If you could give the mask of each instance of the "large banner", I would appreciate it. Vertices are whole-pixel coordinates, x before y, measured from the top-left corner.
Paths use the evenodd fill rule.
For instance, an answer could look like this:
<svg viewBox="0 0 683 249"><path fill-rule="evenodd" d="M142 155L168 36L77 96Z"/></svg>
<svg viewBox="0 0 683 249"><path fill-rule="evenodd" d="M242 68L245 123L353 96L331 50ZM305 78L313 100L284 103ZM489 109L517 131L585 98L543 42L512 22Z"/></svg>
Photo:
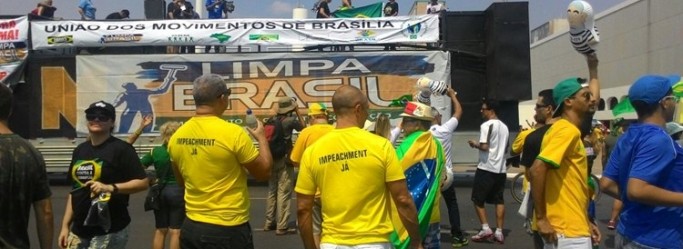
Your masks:
<svg viewBox="0 0 683 249"><path fill-rule="evenodd" d="M20 77L20 72L23 67L25 61L28 54L28 33L29 23L27 17L23 16L15 19L0 19L0 83L8 85L17 81Z"/></svg>
<svg viewBox="0 0 683 249"><path fill-rule="evenodd" d="M33 49L43 49L68 46L87 47L183 45L225 45L232 46L252 44L271 45L300 45L339 44L347 45L385 43L413 43L436 42L439 36L439 19L437 15L426 15L422 16L408 16L379 18L323 19L304 19L300 20L286 19L220 19L186 20L132 21L31 21Z"/></svg>
<svg viewBox="0 0 683 249"><path fill-rule="evenodd" d="M83 110L92 102L104 100L115 105L117 110L116 133L128 133L136 130L143 116L152 115L154 119L153 130L168 120L183 121L194 115L195 108L192 95L192 81L199 76L210 73L222 75L232 92L230 105L224 114L225 120L241 125L248 107L261 119L274 115L278 96L296 97L299 109L305 114L309 103L322 102L331 107L331 97L336 89L344 84L359 87L369 99L372 120L380 113L387 113L392 118L397 118L403 108L389 107L392 101L404 95L414 93L416 80L424 76L437 80L449 81L450 72L449 53L438 51L399 51L390 53L376 52L336 53L283 53L224 55L164 55L78 56L76 60L77 76L75 108L77 133L86 132ZM44 102L43 107L61 104Z"/></svg>

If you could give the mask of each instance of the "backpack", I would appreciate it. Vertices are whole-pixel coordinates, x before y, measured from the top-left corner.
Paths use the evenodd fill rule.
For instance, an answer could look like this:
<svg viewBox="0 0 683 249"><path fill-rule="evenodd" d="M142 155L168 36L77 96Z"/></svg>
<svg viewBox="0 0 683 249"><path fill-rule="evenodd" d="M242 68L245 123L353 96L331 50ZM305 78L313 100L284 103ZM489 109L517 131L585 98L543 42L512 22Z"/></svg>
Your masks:
<svg viewBox="0 0 683 249"><path fill-rule="evenodd" d="M282 122L286 117L281 117L275 116L268 119L264 125L264 129L266 137L269 143L269 146L273 159L278 159L284 157L288 153L292 146L291 141L285 137L285 131Z"/></svg>

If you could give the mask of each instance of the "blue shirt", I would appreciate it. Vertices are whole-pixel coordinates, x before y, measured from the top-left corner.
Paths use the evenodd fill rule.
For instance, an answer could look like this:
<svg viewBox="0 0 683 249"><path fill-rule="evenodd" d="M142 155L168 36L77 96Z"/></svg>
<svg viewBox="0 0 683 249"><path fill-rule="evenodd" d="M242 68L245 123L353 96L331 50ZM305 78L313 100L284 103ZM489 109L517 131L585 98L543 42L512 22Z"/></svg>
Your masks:
<svg viewBox="0 0 683 249"><path fill-rule="evenodd" d="M619 220L617 231L629 239L647 246L659 248L683 248L683 207L669 207L653 206L629 200L626 193L629 178L639 179L661 188L677 192L683 192L683 149L673 141L663 128L655 125L639 123L631 125L627 132L619 139L611 155L603 175L618 183L620 191L620 197L624 204Z"/></svg>
<svg viewBox="0 0 683 249"><path fill-rule="evenodd" d="M92 4L91 0L80 0L78 7L82 9L84 13L84 16L88 19L94 20L95 19L95 15L96 9Z"/></svg>
<svg viewBox="0 0 683 249"><path fill-rule="evenodd" d="M213 7L209 6L215 2L220 2L223 0L206 0L206 4L205 4L208 14L208 18L211 19L221 19L223 14L224 4L219 4Z"/></svg>

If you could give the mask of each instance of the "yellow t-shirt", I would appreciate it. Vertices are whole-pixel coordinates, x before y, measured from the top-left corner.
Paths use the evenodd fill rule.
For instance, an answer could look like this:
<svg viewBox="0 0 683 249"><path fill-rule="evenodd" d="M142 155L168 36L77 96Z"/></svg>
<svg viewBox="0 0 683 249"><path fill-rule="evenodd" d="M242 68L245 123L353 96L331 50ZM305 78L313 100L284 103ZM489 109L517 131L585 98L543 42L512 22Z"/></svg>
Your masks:
<svg viewBox="0 0 683 249"><path fill-rule="evenodd" d="M290 160L293 162L299 163L304 152L304 151L320 138L324 135L333 130L334 130L334 126L327 124L316 124L303 129L300 133L290 154Z"/></svg>
<svg viewBox="0 0 683 249"><path fill-rule="evenodd" d="M328 243L346 245L353 245L384 242L389 242L389 234L394 230L389 215L389 203L391 199L385 183L405 179L404 175L393 147L388 140L361 129L354 128L336 129L321 138L304 152L300 165L300 170L295 190L299 194L314 195L318 187L321 192L321 197L323 221L322 226L322 243Z"/></svg>
<svg viewBox="0 0 683 249"><path fill-rule="evenodd" d="M558 233L570 238L590 236L589 218L587 213L589 201L589 190L587 182L588 170L586 155L581 136L580 130L566 119L561 119L553 124L543 137L540 155L536 158L553 166L549 169L546 176L546 186L545 190L546 212L549 222Z"/></svg>
<svg viewBox="0 0 683 249"><path fill-rule="evenodd" d="M512 147L512 152L515 154L521 154L523 149L524 142L527 135L534 131L535 129L531 128L533 129L528 129L520 132L517 136L513 142Z"/></svg>
<svg viewBox="0 0 683 249"><path fill-rule="evenodd" d="M177 165L185 183L186 216L195 221L224 226L234 226L248 222L250 205L247 187L247 173L242 165L253 161L259 154L248 134L239 126L227 122L215 116L209 117L193 117L180 127L171 138L168 145L169 153L173 162Z"/></svg>

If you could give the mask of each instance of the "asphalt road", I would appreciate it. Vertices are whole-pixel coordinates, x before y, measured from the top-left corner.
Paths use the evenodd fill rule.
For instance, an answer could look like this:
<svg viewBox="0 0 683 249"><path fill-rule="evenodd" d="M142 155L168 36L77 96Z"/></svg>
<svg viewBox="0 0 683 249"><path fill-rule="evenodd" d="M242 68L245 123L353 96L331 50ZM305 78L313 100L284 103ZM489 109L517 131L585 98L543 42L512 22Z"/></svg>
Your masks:
<svg viewBox="0 0 683 249"><path fill-rule="evenodd" d="M255 244L255 248L270 248L287 249L302 248L302 243L298 234L291 234L277 237L273 231L267 232L263 231L267 186L260 184L252 184L249 188L251 199L251 222ZM466 248L478 249L483 248L532 248L531 238L524 231L522 225L523 219L516 214L519 205L510 196L509 191L506 191L505 243L503 245L487 243L477 243L471 242ZM145 192L132 195L129 208L133 220L130 226L130 237L126 248L151 248L154 226L154 220L153 213L143 211L143 205ZM456 179L457 185L456 192L459 203L462 229L466 231L470 236L475 234L481 227L470 200L472 176L462 176ZM612 198L604 195L597 205L597 214L603 238L600 248L614 248L614 231L608 231L605 227L611 211ZM66 197L69 190L68 186L54 184L52 188L53 194L52 199L55 218L55 247L65 206ZM449 227L445 205L442 201L441 207L442 227L442 239L441 248L452 248L450 241ZM32 217L29 230L33 247L37 245L37 239L34 222ZM487 206L489 221L495 221L493 206ZM293 201L292 208L291 226L294 227L295 214L295 201Z"/></svg>

